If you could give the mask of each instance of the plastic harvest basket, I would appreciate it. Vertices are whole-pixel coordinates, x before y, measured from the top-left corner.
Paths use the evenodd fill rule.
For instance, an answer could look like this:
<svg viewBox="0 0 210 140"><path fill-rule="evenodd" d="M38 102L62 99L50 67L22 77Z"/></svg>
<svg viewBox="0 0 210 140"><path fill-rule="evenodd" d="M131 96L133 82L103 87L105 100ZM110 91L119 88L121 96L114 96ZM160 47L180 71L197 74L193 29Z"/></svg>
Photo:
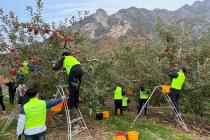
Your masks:
<svg viewBox="0 0 210 140"><path fill-rule="evenodd" d="M126 133L129 135L128 136L128 140L138 140L139 138L139 133L136 131L130 131Z"/></svg>
<svg viewBox="0 0 210 140"><path fill-rule="evenodd" d="M62 100L62 102L51 108L51 111L55 112L59 112L62 111L63 106L64 102Z"/></svg>
<svg viewBox="0 0 210 140"><path fill-rule="evenodd" d="M170 92L170 85L163 85L161 86L162 88L162 92L165 94L169 94Z"/></svg>
<svg viewBox="0 0 210 140"><path fill-rule="evenodd" d="M102 112L103 114L103 118L105 119L109 119L110 114L109 111L104 111Z"/></svg>
<svg viewBox="0 0 210 140"><path fill-rule="evenodd" d="M112 139L115 140L126 140L126 137L124 136L116 136Z"/></svg>

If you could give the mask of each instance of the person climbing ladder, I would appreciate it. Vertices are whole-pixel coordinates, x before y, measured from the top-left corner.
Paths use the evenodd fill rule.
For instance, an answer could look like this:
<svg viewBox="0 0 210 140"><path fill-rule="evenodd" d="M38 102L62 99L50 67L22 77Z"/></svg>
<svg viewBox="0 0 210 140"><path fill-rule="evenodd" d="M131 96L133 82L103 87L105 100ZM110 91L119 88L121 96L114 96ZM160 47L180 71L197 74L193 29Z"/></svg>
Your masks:
<svg viewBox="0 0 210 140"><path fill-rule="evenodd" d="M69 90L70 96L69 94L70 104L70 108L73 107L78 108L79 102L79 90L81 82L83 72L82 71L81 65L79 61L73 56L68 52L65 52L61 55L63 56L53 68L53 70L58 70L62 67L65 68L66 71L68 75Z"/></svg>
<svg viewBox="0 0 210 140"><path fill-rule="evenodd" d="M178 99L181 92L182 87L185 81L186 77L185 78L186 69L187 68L183 67L179 71L175 70L172 71L167 75L172 78L171 86L171 90L170 95L171 93L171 98L172 102L179 113L179 108Z"/></svg>

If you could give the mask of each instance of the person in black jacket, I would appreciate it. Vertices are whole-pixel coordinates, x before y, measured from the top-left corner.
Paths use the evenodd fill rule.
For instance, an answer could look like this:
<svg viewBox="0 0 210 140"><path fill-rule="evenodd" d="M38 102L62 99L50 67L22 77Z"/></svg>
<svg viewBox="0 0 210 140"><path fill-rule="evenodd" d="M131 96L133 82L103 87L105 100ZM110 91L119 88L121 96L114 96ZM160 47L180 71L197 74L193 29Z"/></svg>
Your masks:
<svg viewBox="0 0 210 140"><path fill-rule="evenodd" d="M14 79L13 79L7 83L6 82L6 86L8 86L9 97L9 101L12 105L14 102L14 98L16 91L16 84Z"/></svg>
<svg viewBox="0 0 210 140"><path fill-rule="evenodd" d="M0 86L0 103L2 107L4 115L6 113L5 108L4 102L3 101L3 97L1 85Z"/></svg>

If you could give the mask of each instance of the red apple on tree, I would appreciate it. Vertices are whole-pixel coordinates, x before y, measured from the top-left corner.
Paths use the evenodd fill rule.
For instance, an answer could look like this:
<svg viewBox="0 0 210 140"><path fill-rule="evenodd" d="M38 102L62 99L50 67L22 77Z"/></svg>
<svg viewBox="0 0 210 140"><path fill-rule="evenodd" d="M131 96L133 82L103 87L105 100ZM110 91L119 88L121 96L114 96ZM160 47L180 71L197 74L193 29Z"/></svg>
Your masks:
<svg viewBox="0 0 210 140"><path fill-rule="evenodd" d="M31 59L31 62L33 65L36 64L36 60L35 59Z"/></svg>
<svg viewBox="0 0 210 140"><path fill-rule="evenodd" d="M16 67L15 69L14 67L10 69L10 74L12 75L16 75Z"/></svg>
<svg viewBox="0 0 210 140"><path fill-rule="evenodd" d="M47 26L45 26L44 30L45 31L43 32L48 34L50 31L49 27Z"/></svg>
<svg viewBox="0 0 210 140"><path fill-rule="evenodd" d="M171 48L167 48L163 50L169 55L171 50L169 49Z"/></svg>
<svg viewBox="0 0 210 140"><path fill-rule="evenodd" d="M4 63L0 63L0 67L3 67L5 64Z"/></svg>
<svg viewBox="0 0 210 140"><path fill-rule="evenodd" d="M54 33L50 35L50 39L54 39L57 38L57 33Z"/></svg>
<svg viewBox="0 0 210 140"><path fill-rule="evenodd" d="M20 25L18 22L14 22L13 25L16 30L18 30Z"/></svg>
<svg viewBox="0 0 210 140"><path fill-rule="evenodd" d="M58 33L62 32L62 29L59 28L54 31Z"/></svg>
<svg viewBox="0 0 210 140"><path fill-rule="evenodd" d="M41 79L41 75L40 77L39 75L35 77L36 82L37 81L40 81Z"/></svg>
<svg viewBox="0 0 210 140"><path fill-rule="evenodd" d="M15 58L15 60L20 60L20 56L16 55Z"/></svg>
<svg viewBox="0 0 210 140"><path fill-rule="evenodd" d="M12 52L15 52L16 50L16 48L12 47L14 48L10 48L11 53Z"/></svg>
<svg viewBox="0 0 210 140"><path fill-rule="evenodd" d="M30 25L28 28L28 32L32 32L33 30L33 29Z"/></svg>
<svg viewBox="0 0 210 140"><path fill-rule="evenodd" d="M21 60L17 59L15 60L17 65L20 65L20 61Z"/></svg>
<svg viewBox="0 0 210 140"><path fill-rule="evenodd" d="M54 39L55 37L54 33L53 35L52 33L49 38L50 39Z"/></svg>
<svg viewBox="0 0 210 140"><path fill-rule="evenodd" d="M69 35L69 36L66 37L66 41L69 42L73 42L74 40L74 38L73 37Z"/></svg>
<svg viewBox="0 0 210 140"><path fill-rule="evenodd" d="M39 28L37 26L34 30L34 33L36 36L39 32Z"/></svg>
<svg viewBox="0 0 210 140"><path fill-rule="evenodd" d="M56 34L56 35L58 39L65 39L64 36L59 33Z"/></svg>
<svg viewBox="0 0 210 140"><path fill-rule="evenodd" d="M21 63L20 62L18 66L21 68L25 66Z"/></svg>

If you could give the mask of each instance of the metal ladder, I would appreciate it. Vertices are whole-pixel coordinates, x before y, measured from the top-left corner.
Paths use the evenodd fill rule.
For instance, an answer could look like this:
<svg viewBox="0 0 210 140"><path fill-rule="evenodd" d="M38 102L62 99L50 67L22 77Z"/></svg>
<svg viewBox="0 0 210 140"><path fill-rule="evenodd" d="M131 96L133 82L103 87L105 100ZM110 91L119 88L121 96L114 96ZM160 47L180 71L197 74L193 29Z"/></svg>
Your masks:
<svg viewBox="0 0 210 140"><path fill-rule="evenodd" d="M163 95L165 98L170 107L172 108L175 115L176 119L181 126L188 132L189 132L189 131L181 116L181 115L174 105L169 95L164 93L163 94ZM162 92L160 89L159 90Z"/></svg>
<svg viewBox="0 0 210 140"><path fill-rule="evenodd" d="M185 128L186 132L190 132L183 120L180 113L178 112L173 103L171 100L170 96L167 94L162 92L162 90L160 90L160 87L162 86L156 86L153 90L151 94L146 102L143 106L139 113L136 117L132 124L131 123L131 127L133 127L136 121L141 114L148 103L153 95L157 89L160 91L169 105L170 107L173 111L175 115L176 119L178 122L183 128L184 130Z"/></svg>
<svg viewBox="0 0 210 140"><path fill-rule="evenodd" d="M15 119L18 114L18 111L20 107L19 103L18 105L16 105L14 109L12 111L8 117L8 118L1 132L2 133L4 133L11 124Z"/></svg>
<svg viewBox="0 0 210 140"><path fill-rule="evenodd" d="M79 108L71 109L68 108L68 105L66 99L64 102L64 106L67 120L68 128L68 140L73 140L72 138L80 133L84 131L86 131L86 132L88 136L84 139L86 140L90 140L92 137L90 132L86 124L81 112ZM69 93L67 89L69 87L66 85L59 85L55 88L57 88L57 95L62 96L66 93L70 94ZM74 132L75 131L71 131L73 130L73 126L72 125L77 122L79 122L81 126L81 128L80 128ZM76 117L73 119L71 119L71 113L72 115L73 117L73 114L72 113L76 113Z"/></svg>

